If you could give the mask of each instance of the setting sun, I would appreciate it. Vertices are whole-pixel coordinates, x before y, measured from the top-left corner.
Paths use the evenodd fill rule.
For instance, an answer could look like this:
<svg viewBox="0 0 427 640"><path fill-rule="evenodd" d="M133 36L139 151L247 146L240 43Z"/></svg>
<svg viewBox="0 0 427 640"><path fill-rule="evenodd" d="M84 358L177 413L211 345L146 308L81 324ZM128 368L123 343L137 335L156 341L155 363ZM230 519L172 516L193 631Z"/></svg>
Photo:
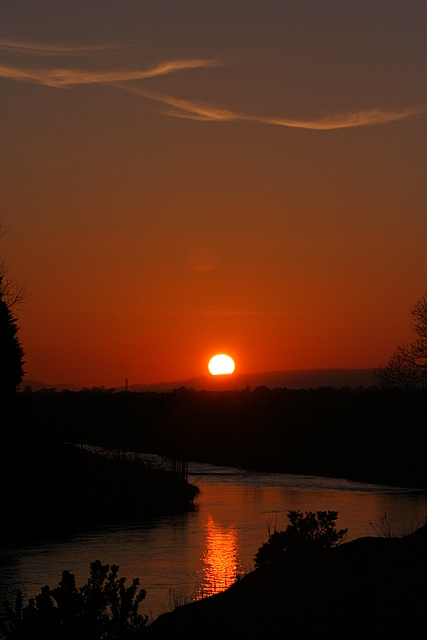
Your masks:
<svg viewBox="0 0 427 640"><path fill-rule="evenodd" d="M234 360L230 356L223 354L218 354L213 357L210 361L208 367L211 374L215 376L216 375L232 374L235 368Z"/></svg>

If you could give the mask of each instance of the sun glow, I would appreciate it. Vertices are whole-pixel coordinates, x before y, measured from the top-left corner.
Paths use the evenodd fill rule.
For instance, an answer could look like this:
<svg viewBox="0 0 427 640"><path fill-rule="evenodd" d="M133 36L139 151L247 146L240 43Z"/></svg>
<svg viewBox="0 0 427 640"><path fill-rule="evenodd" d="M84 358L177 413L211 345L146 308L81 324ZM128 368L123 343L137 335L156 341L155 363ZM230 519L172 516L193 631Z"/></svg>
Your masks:
<svg viewBox="0 0 427 640"><path fill-rule="evenodd" d="M218 354L213 357L210 361L208 367L211 374L215 376L216 375L232 374L235 368L234 360L230 356L223 354Z"/></svg>

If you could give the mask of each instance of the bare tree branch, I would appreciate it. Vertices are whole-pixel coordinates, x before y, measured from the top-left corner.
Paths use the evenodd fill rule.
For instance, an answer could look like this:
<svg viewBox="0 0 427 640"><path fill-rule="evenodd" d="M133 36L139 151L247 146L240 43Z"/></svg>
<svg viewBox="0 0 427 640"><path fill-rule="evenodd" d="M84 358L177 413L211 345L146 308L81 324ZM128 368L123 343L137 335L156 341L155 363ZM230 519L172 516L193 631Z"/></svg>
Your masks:
<svg viewBox="0 0 427 640"><path fill-rule="evenodd" d="M13 277L11 278L8 277L8 269L3 259L0 262L0 295L6 303L9 309L19 306L27 302L30 296L28 292L28 288L26 283L17 283Z"/></svg>
<svg viewBox="0 0 427 640"><path fill-rule="evenodd" d="M384 367L380 367L375 371L375 375L381 385L401 388L406 390L426 385L427 379L427 296L423 295L416 303L411 310L413 320L412 321L411 327L417 335L417 339L408 346L399 346L390 358L388 364Z"/></svg>
<svg viewBox="0 0 427 640"><path fill-rule="evenodd" d="M9 270L4 260L0 258L0 295L10 309L17 307L27 302L30 296L28 289L27 283L18 283L14 278L9 276ZM3 223L0 220L0 238L7 233L8 229L4 227Z"/></svg>
<svg viewBox="0 0 427 640"><path fill-rule="evenodd" d="M375 370L374 374L381 386L400 388L404 390L412 389L417 387L422 383L425 373L421 368L417 366L412 357L411 352L411 347L399 346L389 359L388 364L384 367L379 367Z"/></svg>

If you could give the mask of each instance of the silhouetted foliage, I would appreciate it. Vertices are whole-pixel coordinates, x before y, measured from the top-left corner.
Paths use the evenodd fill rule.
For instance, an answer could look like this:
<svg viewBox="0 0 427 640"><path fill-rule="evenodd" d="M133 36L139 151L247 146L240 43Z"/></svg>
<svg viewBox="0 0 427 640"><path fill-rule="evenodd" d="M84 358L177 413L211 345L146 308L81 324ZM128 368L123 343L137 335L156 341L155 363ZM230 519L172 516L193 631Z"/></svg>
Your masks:
<svg viewBox="0 0 427 640"><path fill-rule="evenodd" d="M294 555L305 554L310 554L333 547L343 542L347 533L347 529L336 530L336 521L339 513L335 511L318 511L314 513L310 511L303 513L297 510L289 510L288 515L289 523L285 531L274 530L269 537L268 541L261 546L255 556L255 568L278 565L285 558L285 553Z"/></svg>
<svg viewBox="0 0 427 640"><path fill-rule="evenodd" d="M24 352L17 335L18 328L16 324L16 319L12 314L2 289L2 276L0 273L0 397L5 398L13 396L16 392L17 388L23 377L23 360Z"/></svg>
<svg viewBox="0 0 427 640"><path fill-rule="evenodd" d="M49 586L43 587L39 595L31 599L24 607L22 593L18 590L14 607L6 603L8 622L3 628L8 640L129 640L140 637L148 618L138 613L139 604L145 599L146 591L139 588L139 578L135 578L130 586L125 586L126 579L117 577L119 566L102 565L98 560L90 564L90 576L86 584L80 588L76 587L74 574L64 570L60 584L52 590Z"/></svg>
<svg viewBox="0 0 427 640"><path fill-rule="evenodd" d="M378 367L375 374L382 386L395 387L405 390L413 389L424 385L427 379L427 295L423 295L415 304L411 310L412 320L411 327L417 335L417 339L408 346L399 346L391 356L388 363L385 367Z"/></svg>

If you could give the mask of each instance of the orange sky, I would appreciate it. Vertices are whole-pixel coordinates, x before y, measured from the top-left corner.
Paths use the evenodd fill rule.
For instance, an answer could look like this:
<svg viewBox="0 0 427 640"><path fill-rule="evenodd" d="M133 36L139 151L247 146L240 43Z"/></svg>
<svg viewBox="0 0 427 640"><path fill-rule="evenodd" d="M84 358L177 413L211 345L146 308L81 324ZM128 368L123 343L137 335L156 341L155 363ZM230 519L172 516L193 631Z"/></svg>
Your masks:
<svg viewBox="0 0 427 640"><path fill-rule="evenodd" d="M50 384L115 385L180 380L207 372L208 359L217 351L231 354L240 372L301 368L376 367L401 343L411 340L409 309L426 290L427 260L427 2L359 2L179 2L45 2L42 9L22 0L7 0L0 5L0 105L1 219L9 231L0 241L0 251L17 279L28 283L31 299L17 312L26 360L26 377Z"/></svg>

